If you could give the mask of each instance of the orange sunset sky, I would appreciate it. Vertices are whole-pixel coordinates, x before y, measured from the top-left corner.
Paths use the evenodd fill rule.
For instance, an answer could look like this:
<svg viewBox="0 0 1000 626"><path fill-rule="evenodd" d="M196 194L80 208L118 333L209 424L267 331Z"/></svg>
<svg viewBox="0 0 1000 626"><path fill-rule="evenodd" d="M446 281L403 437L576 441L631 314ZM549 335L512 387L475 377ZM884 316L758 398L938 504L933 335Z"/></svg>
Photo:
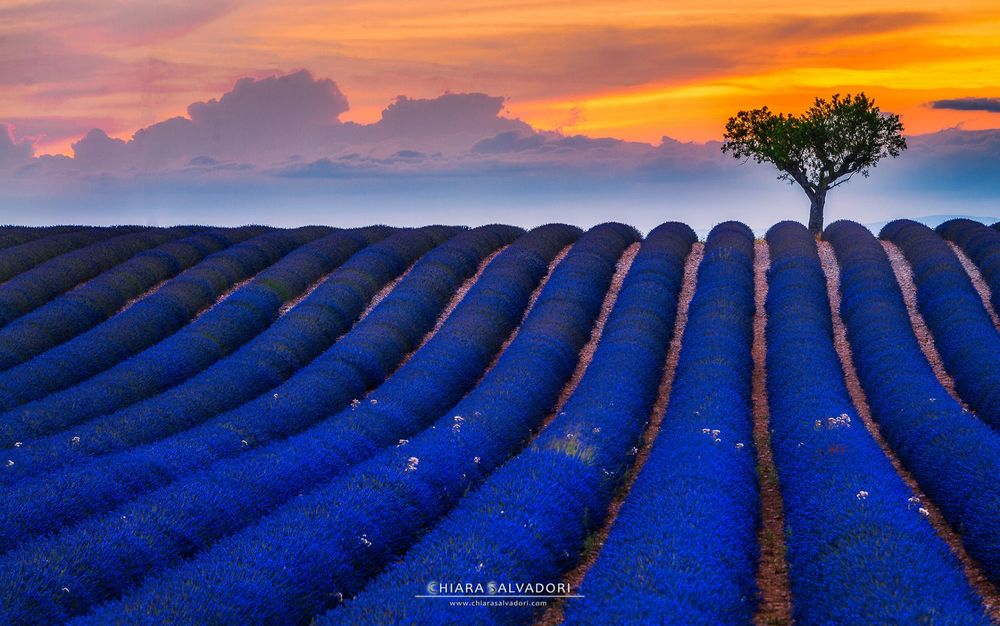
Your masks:
<svg viewBox="0 0 1000 626"><path fill-rule="evenodd" d="M71 0L52 2L0 2L0 77L4 92L0 112L19 136L34 138L37 153L71 153L70 144L94 126L122 139L148 124L184 113L189 103L219 96L241 76L261 77L302 68L335 81L351 103L340 119L371 123L394 96L434 97L447 90L507 96L506 115L518 117L537 128L658 143L662 136L699 141L720 138L726 117L739 109L765 105L790 112L805 107L813 96L864 89L886 110L901 114L908 133L919 134L957 126L967 129L1000 128L1000 112L933 109L927 103L940 99L1000 96L1000 6L993 0L922 3L876 0L812 3L751 0L631 1L446 0L414 2L401 0L140 2L100 0Z"/></svg>

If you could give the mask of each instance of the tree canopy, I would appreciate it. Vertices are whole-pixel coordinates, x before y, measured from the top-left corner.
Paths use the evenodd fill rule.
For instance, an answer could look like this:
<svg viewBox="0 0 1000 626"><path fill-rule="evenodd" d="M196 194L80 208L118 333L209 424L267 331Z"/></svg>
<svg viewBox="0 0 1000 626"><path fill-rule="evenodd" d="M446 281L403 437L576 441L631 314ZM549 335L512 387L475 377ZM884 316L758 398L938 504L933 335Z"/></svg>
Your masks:
<svg viewBox="0 0 1000 626"><path fill-rule="evenodd" d="M822 214L827 191L847 182L858 172L867 177L874 166L883 158L896 157L907 148L899 115L881 113L874 100L861 93L842 97L837 93L828 100L819 97L803 115L775 114L766 107L740 112L728 120L722 150L738 159L754 159L757 163L770 162L780 170L778 178L799 184L811 200L810 229L817 234L822 228Z"/></svg>

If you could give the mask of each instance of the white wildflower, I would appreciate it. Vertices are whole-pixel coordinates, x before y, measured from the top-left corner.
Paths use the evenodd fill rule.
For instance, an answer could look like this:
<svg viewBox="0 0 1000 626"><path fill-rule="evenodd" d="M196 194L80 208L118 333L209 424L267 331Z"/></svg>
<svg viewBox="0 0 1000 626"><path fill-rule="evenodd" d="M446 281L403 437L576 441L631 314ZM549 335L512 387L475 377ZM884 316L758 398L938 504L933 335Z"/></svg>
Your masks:
<svg viewBox="0 0 1000 626"><path fill-rule="evenodd" d="M814 427L815 429L819 429L822 428L822 420L817 420L819 419L815 420Z"/></svg>
<svg viewBox="0 0 1000 626"><path fill-rule="evenodd" d="M359 538L362 543L363 544L367 547L371 547L372 543L367 537L366 534L362 534Z"/></svg>
<svg viewBox="0 0 1000 626"><path fill-rule="evenodd" d="M473 460L474 462L474 463L478 464L481 462L481 458L479 456L475 456Z"/></svg>
<svg viewBox="0 0 1000 626"><path fill-rule="evenodd" d="M869 494L870 493L865 490L861 490L856 494L856 498L859 500L863 500L867 498Z"/></svg>
<svg viewBox="0 0 1000 626"><path fill-rule="evenodd" d="M711 432L712 431L708 428L702 428L701 430L702 434L710 434Z"/></svg>
<svg viewBox="0 0 1000 626"><path fill-rule="evenodd" d="M62 592L67 594L70 593L70 589L68 587L65 587L61 588L61 590Z"/></svg>
<svg viewBox="0 0 1000 626"><path fill-rule="evenodd" d="M370 401L371 406L372 405L376 405L378 404L378 400L374 398L373 397Z"/></svg>
<svg viewBox="0 0 1000 626"><path fill-rule="evenodd" d="M249 442L245 439L241 439L241 444L246 447L247 446L249 446Z"/></svg>
<svg viewBox="0 0 1000 626"><path fill-rule="evenodd" d="M18 441L17 440L14 445L15 448L19 448L23 446L22 442Z"/></svg>
<svg viewBox="0 0 1000 626"><path fill-rule="evenodd" d="M929 510L923 507L918 508L918 512L922 515L926 517L929 516Z"/></svg>
<svg viewBox="0 0 1000 626"><path fill-rule="evenodd" d="M737 442L735 445L736 449L742 449L744 448L744 444L741 442Z"/></svg>
<svg viewBox="0 0 1000 626"><path fill-rule="evenodd" d="M921 503L920 498L917 496L912 496L907 500L908 504L908 509L912 507L913 506L919 506Z"/></svg>
<svg viewBox="0 0 1000 626"><path fill-rule="evenodd" d="M353 409L359 407L361 403L362 402L358 399L352 399L351 403L350 404L352 408Z"/></svg>
<svg viewBox="0 0 1000 626"><path fill-rule="evenodd" d="M718 438L720 433L720 430L716 429L713 429L711 432L713 438Z"/></svg>
<svg viewBox="0 0 1000 626"><path fill-rule="evenodd" d="M638 451L638 447L634 446L633 446L630 451L629 454L633 456L637 455L639 450Z"/></svg>
<svg viewBox="0 0 1000 626"><path fill-rule="evenodd" d="M276 400L277 400L281 397L280 396L278 393L274 393L273 395L273 399Z"/></svg>
<svg viewBox="0 0 1000 626"><path fill-rule="evenodd" d="M404 471L407 472L416 470L420 460L416 457L409 457L407 461L407 465Z"/></svg>
<svg viewBox="0 0 1000 626"><path fill-rule="evenodd" d="M400 439L397 445L397 447L400 447L409 443L409 440L407 439Z"/></svg>
<svg viewBox="0 0 1000 626"><path fill-rule="evenodd" d="M7 468L8 467L12 467L15 464L13 460L8 459L6 463Z"/></svg>
<svg viewBox="0 0 1000 626"><path fill-rule="evenodd" d="M843 413L836 417L827 418L827 428L831 430L843 427L847 428L851 427L851 417L845 413Z"/></svg>
<svg viewBox="0 0 1000 626"><path fill-rule="evenodd" d="M80 437L78 436L73 436L71 440L71 444L74 445L79 445L80 441Z"/></svg>
<svg viewBox="0 0 1000 626"><path fill-rule="evenodd" d="M599 434L601 432L601 428L600 427L596 427L591 431L595 434Z"/></svg>

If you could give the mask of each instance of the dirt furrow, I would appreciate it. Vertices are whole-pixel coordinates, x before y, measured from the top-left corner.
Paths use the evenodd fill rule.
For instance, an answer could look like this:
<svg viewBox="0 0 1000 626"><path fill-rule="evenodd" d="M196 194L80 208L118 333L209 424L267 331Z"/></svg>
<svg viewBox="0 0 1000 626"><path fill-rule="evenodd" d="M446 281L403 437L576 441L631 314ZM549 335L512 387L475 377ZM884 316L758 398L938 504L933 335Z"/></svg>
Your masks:
<svg viewBox="0 0 1000 626"><path fill-rule="evenodd" d="M162 286L177 276L175 275L158 282L140 294L128 300L116 311L108 318L113 317L127 310L140 301L150 296L160 289Z"/></svg>
<svg viewBox="0 0 1000 626"><path fill-rule="evenodd" d="M752 354L754 366L752 381L753 423L754 442L757 455L758 478L761 497L761 521L758 537L760 556L757 572L757 583L760 595L759 603L753 623L759 626L792 623L791 610L791 597L785 545L783 506L771 444L770 415L767 390L766 353L766 332L767 316L765 306L768 291L767 274L770 267L769 246L764 240L755 243L754 263L755 301Z"/></svg>
<svg viewBox="0 0 1000 626"><path fill-rule="evenodd" d="M954 380L946 370L941 357L935 345L933 335L928 327L919 310L916 298L917 289L910 266L901 250L891 242L880 241L888 257L897 281L901 289L913 330L917 338L922 351L933 370L936 377L951 397L968 410L968 406L960 398L955 388Z"/></svg>
<svg viewBox="0 0 1000 626"><path fill-rule="evenodd" d="M463 282L453 295L448 304L439 316L432 330L425 334L419 345L407 354L389 376L393 374L407 364L419 350L433 338L465 297L474 284L478 281L493 259L508 247L504 246L487 257L481 262L476 274ZM481 382L488 372L492 370L520 330L521 326L533 307L539 295L551 276L555 268L568 253L573 244L564 247L552 260L548 266L546 274L535 288L529 298L527 305L520 321L501 346L487 368L477 381L476 386Z"/></svg>
<svg viewBox="0 0 1000 626"><path fill-rule="evenodd" d="M213 302L199 310L191 319L188 324L197 320L222 303L234 293L254 280L258 274L253 275L234 284L217 297Z"/></svg>
<svg viewBox="0 0 1000 626"><path fill-rule="evenodd" d="M561 411L575 390L592 360L607 321L613 308L625 278L640 248L640 243L634 243L627 248L620 257L610 283L609 288L602 303L602 307L592 329L591 335L588 341L581 349L576 367L569 381L564 385L554 410L543 422L539 430L544 429Z"/></svg>
<svg viewBox="0 0 1000 626"><path fill-rule="evenodd" d="M520 321L503 343L491 362L484 372L477 384L488 374L492 371L502 356L517 336L525 321L531 313L538 298L544 288L547 284L558 264L564 259L571 249L573 244L564 247L552 260L548 266L546 274L536 287L530 296L526 307Z"/></svg>
<svg viewBox="0 0 1000 626"><path fill-rule="evenodd" d="M989 315L995 327L1000 331L1000 318L991 303L992 292L989 286L983 278L978 268L959 246L948 240L947 243L955 254L969 278L973 286L982 300L985 309Z"/></svg>
<svg viewBox="0 0 1000 626"><path fill-rule="evenodd" d="M461 284L439 316L433 328L425 335L416 349L409 354L403 362L408 361L411 355L425 345L440 329L445 323L455 309L465 297L468 292L480 278L492 261L506 249L506 244L486 257L480 264L476 273ZM538 291L534 291L532 302L537 298ZM555 266L549 266L549 274Z"/></svg>

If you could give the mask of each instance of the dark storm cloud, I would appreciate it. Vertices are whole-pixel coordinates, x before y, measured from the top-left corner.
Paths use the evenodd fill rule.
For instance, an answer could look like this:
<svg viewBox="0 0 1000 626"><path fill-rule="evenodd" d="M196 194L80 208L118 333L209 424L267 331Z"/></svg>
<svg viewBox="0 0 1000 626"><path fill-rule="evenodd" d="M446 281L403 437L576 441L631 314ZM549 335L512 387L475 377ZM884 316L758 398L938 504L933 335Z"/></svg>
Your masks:
<svg viewBox="0 0 1000 626"><path fill-rule="evenodd" d="M996 113L1000 113L1000 98L988 97L964 97L966 98L949 99L945 99L929 102L931 108L967 111L983 111Z"/></svg>

